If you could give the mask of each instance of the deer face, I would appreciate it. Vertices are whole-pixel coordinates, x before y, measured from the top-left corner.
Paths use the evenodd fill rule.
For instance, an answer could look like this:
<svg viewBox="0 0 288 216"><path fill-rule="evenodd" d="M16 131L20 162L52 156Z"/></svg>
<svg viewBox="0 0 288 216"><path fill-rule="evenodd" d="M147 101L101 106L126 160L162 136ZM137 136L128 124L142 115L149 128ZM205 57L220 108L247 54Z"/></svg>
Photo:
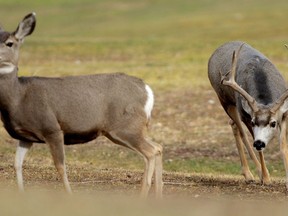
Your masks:
<svg viewBox="0 0 288 216"><path fill-rule="evenodd" d="M275 136L280 132L281 128L281 124L283 120L283 115L287 112L288 108L288 101L280 99L276 103L269 106L261 105L262 104L257 104L258 109L254 110L244 101L242 101L242 106L245 111L252 117L250 124L252 128L254 140L253 147L258 151L262 151Z"/></svg>
<svg viewBox="0 0 288 216"><path fill-rule="evenodd" d="M11 34L7 32L3 31L1 31L0 34L0 67L3 73L4 70L9 71L10 68L17 66L19 57L19 47L20 45L18 40Z"/></svg>
<svg viewBox="0 0 288 216"><path fill-rule="evenodd" d="M17 67L19 58L19 49L24 40L24 38L32 33L35 27L36 23L35 13L31 13L24 17L24 19L20 23L15 31L12 33L7 32L0 28L0 74L2 74L11 73Z"/></svg>
<svg viewBox="0 0 288 216"><path fill-rule="evenodd" d="M274 115L271 113L269 109L260 109L259 111L255 113L251 121L251 124L253 133L254 141L253 145L256 150L259 151L263 150L268 144L275 136L279 130L280 124L281 126L281 121L282 117L278 118Z"/></svg>

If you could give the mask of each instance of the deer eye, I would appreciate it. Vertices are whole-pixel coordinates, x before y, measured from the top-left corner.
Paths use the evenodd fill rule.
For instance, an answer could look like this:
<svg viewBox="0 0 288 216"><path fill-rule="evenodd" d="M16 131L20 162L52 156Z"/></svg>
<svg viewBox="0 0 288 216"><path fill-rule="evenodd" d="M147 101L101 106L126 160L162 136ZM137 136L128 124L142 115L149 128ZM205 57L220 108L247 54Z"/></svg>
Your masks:
<svg viewBox="0 0 288 216"><path fill-rule="evenodd" d="M277 124L276 121L272 121L270 124L270 127L275 128Z"/></svg>
<svg viewBox="0 0 288 216"><path fill-rule="evenodd" d="M12 47L13 46L13 42L7 42L6 45L8 47Z"/></svg>

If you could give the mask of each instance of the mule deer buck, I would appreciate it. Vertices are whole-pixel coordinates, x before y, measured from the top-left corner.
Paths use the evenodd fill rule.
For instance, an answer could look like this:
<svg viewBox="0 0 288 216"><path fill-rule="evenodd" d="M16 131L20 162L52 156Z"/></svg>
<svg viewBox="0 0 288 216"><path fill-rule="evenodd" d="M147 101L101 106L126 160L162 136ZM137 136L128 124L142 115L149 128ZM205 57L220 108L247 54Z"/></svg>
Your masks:
<svg viewBox="0 0 288 216"><path fill-rule="evenodd" d="M250 171L244 152L243 142L250 156L255 163L262 183L265 184L270 184L270 176L265 164L263 151L273 137L278 136L279 140L280 148L283 158L286 174L286 188L288 191L288 150L286 140L286 122L288 106L288 93L286 84L280 73L267 57L247 44L240 42L230 42L223 45L216 50L209 59L208 68L208 74L211 84L216 92L221 104L231 120L230 122L240 157L242 169L242 173L247 181L252 181L254 178ZM248 141L246 134L241 121L246 125L254 140L253 146L258 151L259 155L260 163Z"/></svg>
<svg viewBox="0 0 288 216"><path fill-rule="evenodd" d="M16 153L15 164L18 185L19 189L23 190L22 166L25 155L33 143L46 143L50 148L55 166L63 182L67 192L71 192L65 168L64 144L68 145L87 142L103 135L113 142L135 151L144 157L145 167L141 191L141 196L146 197L150 188L153 175L154 174L156 196L161 198L162 190L162 146L146 139L144 133L153 109L154 97L151 88L140 79L120 73L79 76L71 76L59 78L33 77L17 77L19 48L24 38L32 33L35 27L36 21L35 12L24 17L15 31L10 33L0 29L0 105L1 117L5 128L12 137L19 140Z"/></svg>

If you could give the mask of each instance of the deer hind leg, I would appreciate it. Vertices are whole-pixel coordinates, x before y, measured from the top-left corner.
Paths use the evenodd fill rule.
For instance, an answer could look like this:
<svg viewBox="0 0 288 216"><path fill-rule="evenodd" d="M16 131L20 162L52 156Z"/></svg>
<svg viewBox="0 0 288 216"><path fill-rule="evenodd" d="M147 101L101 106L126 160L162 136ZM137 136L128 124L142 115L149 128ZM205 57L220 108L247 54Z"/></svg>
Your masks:
<svg viewBox="0 0 288 216"><path fill-rule="evenodd" d="M149 141L146 139L142 139L141 144L137 149L144 158L146 165L143 177L142 187L141 192L141 196L145 198L146 197L151 186L151 181L153 173L152 168L153 166L154 168L154 180L155 192L156 198L161 199L162 197L163 183L162 178L163 168L162 161L162 157L163 147L155 142Z"/></svg>
<svg viewBox="0 0 288 216"><path fill-rule="evenodd" d="M243 146L243 142L251 158L254 162L256 165L260 177L261 179L261 167L259 162L248 140L246 132L245 132L243 127L236 107L235 106L231 106L226 110L231 119L230 125L231 125L237 148L239 153L242 169L242 173L244 176L246 181L252 181L254 178L249 168L249 166L245 155Z"/></svg>
<svg viewBox="0 0 288 216"><path fill-rule="evenodd" d="M68 193L72 193L70 185L68 179L66 171L65 160L64 143L64 139L62 131L61 131L54 133L44 138L49 147L52 155L55 166L63 182L65 189Z"/></svg>
<svg viewBox="0 0 288 216"><path fill-rule="evenodd" d="M148 195L149 190L151 186L153 175L155 171L155 191L157 199L162 197L162 146L158 144L151 142L147 140L143 137L142 133L133 133L123 130L116 131L110 132L105 136L115 143L129 148L137 152L143 156L145 162L145 166L142 183L141 192L141 197L145 199Z"/></svg>
<svg viewBox="0 0 288 216"><path fill-rule="evenodd" d="M16 151L15 161L14 166L16 173L18 187L20 191L24 191L23 177L22 170L23 162L26 154L31 147L32 147L33 143L29 142L19 141Z"/></svg>
<svg viewBox="0 0 288 216"><path fill-rule="evenodd" d="M153 142L152 144L158 149L156 153L155 164L154 181L156 196L158 198L162 198L163 184L162 175L163 177L163 167L162 156L163 148L162 146L158 144Z"/></svg>

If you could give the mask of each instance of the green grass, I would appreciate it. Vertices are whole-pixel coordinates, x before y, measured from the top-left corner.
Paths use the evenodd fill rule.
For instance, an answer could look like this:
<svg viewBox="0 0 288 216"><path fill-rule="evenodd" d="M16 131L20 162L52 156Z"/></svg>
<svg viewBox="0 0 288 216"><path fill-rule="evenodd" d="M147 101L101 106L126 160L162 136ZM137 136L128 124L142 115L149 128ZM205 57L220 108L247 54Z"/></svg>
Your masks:
<svg viewBox="0 0 288 216"><path fill-rule="evenodd" d="M165 92L189 89L206 89L210 87L207 77L207 62L211 54L218 46L227 41L236 40L242 40L248 42L261 51L271 59L283 73L284 77L288 78L288 53L283 44L287 43L287 33L288 7L287 0L280 0L273 2L266 0L245 1L227 0L144 0L140 1L130 0L47 0L43 1L25 0L0 0L0 22L5 29L13 31L23 16L32 11L37 12L37 26L34 33L26 39L22 48L19 75L58 76L116 72L120 71L143 78L157 92ZM225 161L199 158L183 160L173 158L173 163L165 162L165 169L170 171L197 172L211 172L233 174L239 174L239 163ZM141 158L132 153L125 153L121 156L113 150L100 148L100 153L90 156L84 149L79 157L68 151L67 159L74 158L80 161L90 160L96 164L114 166L121 166L128 168L139 168L143 166ZM1 141L1 152L7 152L12 154L12 150ZM33 153L50 157L48 151L41 148ZM273 164L270 169L282 170L281 165Z"/></svg>
<svg viewBox="0 0 288 216"><path fill-rule="evenodd" d="M165 170L181 172L186 173L206 173L219 175L223 174L234 175L241 175L241 171L240 160L239 162L227 160L218 159L200 158L194 158L196 159L191 159L181 160L177 159L170 161L165 161L164 166ZM284 168L282 161L274 162L269 164L268 162L267 167L269 171L273 177L281 177L285 176ZM259 178L257 172L253 163L251 163L250 168L255 178Z"/></svg>
<svg viewBox="0 0 288 216"><path fill-rule="evenodd" d="M287 29L284 21L288 19L287 11L287 5L284 0L280 0L273 4L268 1L247 1L243 2L223 0L213 1L209 0L199 1L193 1L183 0L179 1L165 0L152 1L148 0L138 1L129 0L121 1L88 0L78 1L74 0L26 1L15 0L7 2L1 0L0 19L4 27L12 31L16 28L16 24L27 13L31 11L37 11L37 26L34 34L27 39L23 49L20 65L20 75L48 75L85 74L99 72L121 71L144 78L156 89L168 90L168 89L205 86L209 85L206 76L207 60L215 48L224 42L232 40L243 40L255 46L273 60L281 70L287 71L287 52L282 45L286 43Z"/></svg>

